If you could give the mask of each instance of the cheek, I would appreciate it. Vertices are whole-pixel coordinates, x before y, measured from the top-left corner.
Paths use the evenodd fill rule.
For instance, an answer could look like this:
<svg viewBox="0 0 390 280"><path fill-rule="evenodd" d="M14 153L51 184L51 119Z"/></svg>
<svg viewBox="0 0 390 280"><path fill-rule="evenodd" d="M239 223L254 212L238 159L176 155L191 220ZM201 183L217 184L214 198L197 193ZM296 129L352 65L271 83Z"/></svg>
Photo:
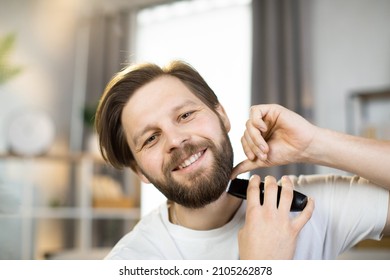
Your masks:
<svg viewBox="0 0 390 280"><path fill-rule="evenodd" d="M210 119L207 119L200 123L198 132L199 131L201 131L203 135L207 136L207 138L217 140L217 142L219 142L218 140L220 139L223 131L222 130L221 124L219 120L220 119L213 119L213 121L210 121Z"/></svg>
<svg viewBox="0 0 390 280"><path fill-rule="evenodd" d="M149 151L144 153L136 158L142 170L144 170L149 174L153 176L161 172L161 168L162 162L161 152L149 152Z"/></svg>

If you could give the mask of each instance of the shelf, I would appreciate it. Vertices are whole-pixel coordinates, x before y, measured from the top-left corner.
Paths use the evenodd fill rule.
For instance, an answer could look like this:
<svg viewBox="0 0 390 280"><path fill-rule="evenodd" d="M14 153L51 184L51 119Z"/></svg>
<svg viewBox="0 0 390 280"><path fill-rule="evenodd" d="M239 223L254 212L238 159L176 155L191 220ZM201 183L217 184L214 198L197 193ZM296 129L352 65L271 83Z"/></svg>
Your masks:
<svg viewBox="0 0 390 280"><path fill-rule="evenodd" d="M385 140L390 140L390 89L381 89L383 90L361 91L352 93L347 100L347 111L348 113L347 118L348 132L351 134L357 135L369 138L373 138Z"/></svg>
<svg viewBox="0 0 390 280"><path fill-rule="evenodd" d="M347 118L348 132L351 134L369 138L373 138L383 140L390 140L390 88L386 89L374 90L366 90L353 93L349 96L347 106L348 120ZM367 240L361 242L355 246L355 249L376 249L380 248L387 251L390 247L390 238L385 237L380 241Z"/></svg>
<svg viewBox="0 0 390 280"><path fill-rule="evenodd" d="M10 154L0 154L1 188L6 191L7 197L0 197L0 199L8 199L6 205L0 213L0 224L4 225L6 230L4 234L0 236L0 258L15 259L43 259L48 252L58 252L70 250L81 251L87 254L102 246L111 247L138 222L140 216L139 201L139 182L130 170L119 171L108 165L99 157L86 153L65 155L53 154L34 156L26 156ZM107 201L112 202L107 204L96 204L96 201ZM125 201L129 203L119 203Z"/></svg>
<svg viewBox="0 0 390 280"><path fill-rule="evenodd" d="M113 217L125 219L139 219L140 215L140 208L120 209L110 208L112 209L94 209L92 212L92 217L95 218L104 218Z"/></svg>
<svg viewBox="0 0 390 280"><path fill-rule="evenodd" d="M4 153L0 153L0 160L35 160L56 161L64 161L75 162L83 160L90 160L104 164L104 162L102 158L91 154L89 153L85 153L63 154L49 154L30 156L14 154L9 153L5 154Z"/></svg>
<svg viewBox="0 0 390 280"><path fill-rule="evenodd" d="M35 218L58 219L69 219L92 218L112 218L136 220L139 219L140 213L140 208L118 209L114 208L106 209L90 209L87 211L81 208L74 208L70 207L68 208L38 208L27 214L17 213L0 213L0 218L17 218L22 216L22 215L26 218Z"/></svg>

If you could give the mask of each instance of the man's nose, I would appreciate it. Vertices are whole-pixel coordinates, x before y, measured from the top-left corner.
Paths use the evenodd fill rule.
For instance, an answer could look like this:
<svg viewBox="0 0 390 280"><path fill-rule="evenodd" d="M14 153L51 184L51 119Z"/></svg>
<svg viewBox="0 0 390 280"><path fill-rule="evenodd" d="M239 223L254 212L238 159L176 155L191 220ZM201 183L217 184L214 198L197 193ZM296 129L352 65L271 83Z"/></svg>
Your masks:
<svg viewBox="0 0 390 280"><path fill-rule="evenodd" d="M166 132L166 146L167 152L171 152L175 149L182 147L190 138L190 134L186 131L178 128L171 128L170 130Z"/></svg>

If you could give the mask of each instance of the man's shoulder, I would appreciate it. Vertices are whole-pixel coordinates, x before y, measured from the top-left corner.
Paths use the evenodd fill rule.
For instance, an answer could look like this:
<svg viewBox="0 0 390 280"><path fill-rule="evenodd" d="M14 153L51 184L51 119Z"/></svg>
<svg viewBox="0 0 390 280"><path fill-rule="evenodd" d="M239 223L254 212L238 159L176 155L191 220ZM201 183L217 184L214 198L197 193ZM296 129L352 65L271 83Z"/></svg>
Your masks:
<svg viewBox="0 0 390 280"><path fill-rule="evenodd" d="M156 235L158 236L161 231L166 230L164 223L164 207L167 207L165 203L154 209L141 218L137 224L130 233L124 236L127 240L138 239L136 240L143 239L153 239Z"/></svg>
<svg viewBox="0 0 390 280"><path fill-rule="evenodd" d="M311 185L317 185L321 184L321 185L344 184L350 184L354 182L360 184L364 183L368 183L368 181L362 178L357 176L353 176L336 174L313 174L309 175L303 175L297 176L293 175L289 177L292 179L293 183L298 186Z"/></svg>
<svg viewBox="0 0 390 280"><path fill-rule="evenodd" d="M156 242L161 240L164 231L166 231L161 216L161 206L160 206L141 218L135 227L131 231L121 238L105 259L143 259L152 257L154 252L157 256L156 247ZM161 258L156 256L155 258Z"/></svg>

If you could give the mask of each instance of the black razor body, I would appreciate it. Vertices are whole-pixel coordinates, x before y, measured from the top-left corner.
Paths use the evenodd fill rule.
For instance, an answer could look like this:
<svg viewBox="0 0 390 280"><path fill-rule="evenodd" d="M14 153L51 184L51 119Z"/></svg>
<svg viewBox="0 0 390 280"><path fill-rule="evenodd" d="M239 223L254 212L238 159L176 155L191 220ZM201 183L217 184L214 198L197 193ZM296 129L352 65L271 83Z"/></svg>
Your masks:
<svg viewBox="0 0 390 280"><path fill-rule="evenodd" d="M230 194L237 197L242 199L246 199L247 194L247 190L249 182L248 180L236 178L237 179L232 180L229 185L226 191ZM307 196L299 192L294 190L293 193L293 198L290 210L291 212L295 212L302 211L305 207L307 203ZM260 203L263 204L264 198L264 182L261 182L259 188L260 186ZM279 205L280 196L282 187L278 185L277 201L277 205Z"/></svg>

